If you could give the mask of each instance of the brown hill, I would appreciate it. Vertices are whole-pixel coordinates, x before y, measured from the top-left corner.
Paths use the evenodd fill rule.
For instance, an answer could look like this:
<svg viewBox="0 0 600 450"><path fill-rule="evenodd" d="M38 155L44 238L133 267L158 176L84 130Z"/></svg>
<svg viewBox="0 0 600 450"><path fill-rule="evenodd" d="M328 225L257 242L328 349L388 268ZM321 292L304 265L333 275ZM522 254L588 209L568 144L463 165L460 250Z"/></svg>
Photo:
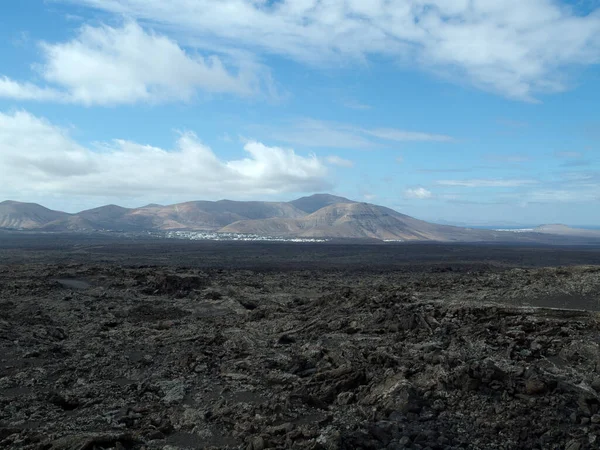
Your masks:
<svg viewBox="0 0 600 450"><path fill-rule="evenodd" d="M594 230L570 227L565 225L557 224L541 225L533 230L538 233L575 237L583 237L600 238L600 230Z"/></svg>
<svg viewBox="0 0 600 450"><path fill-rule="evenodd" d="M78 215L72 215L67 217L57 220L51 222L37 228L36 229L47 232L89 232L102 229Z"/></svg>
<svg viewBox="0 0 600 450"><path fill-rule="evenodd" d="M66 230L154 231L179 230L210 231L215 231L236 221L262 219L274 217L297 218L306 214L288 203L274 202L240 202L225 200L215 202L205 201L189 202L166 206L154 205L132 209L124 208L114 205L109 205L81 212L44 225L42 229L55 231Z"/></svg>
<svg viewBox="0 0 600 450"><path fill-rule="evenodd" d="M310 214L315 212L327 206L335 204L356 203L356 202L343 197L336 196L328 194L316 194L309 196L300 198L296 200L288 202L300 210Z"/></svg>
<svg viewBox="0 0 600 450"><path fill-rule="evenodd" d="M53 211L36 204L6 201L0 204L0 228L63 232L98 231L156 232L174 230L227 232L286 237L353 238L364 238L397 241L487 242L494 241L529 243L575 243L600 239L600 232L574 229L562 226L543 226L532 232L520 233L475 229L435 224L419 220L382 206L355 202L351 200L326 194L318 194L289 202L196 201L164 206L152 204L139 208L125 208L114 205L108 205L74 214Z"/></svg>
<svg viewBox="0 0 600 450"><path fill-rule="evenodd" d="M328 206L304 217L296 219L273 219L246 221L237 222L223 228L221 232L234 232L264 235L270 235L308 237L372 238L386 240L402 240L471 241L492 241L503 237L511 241L513 234L432 224L399 213L388 208L366 203L343 203Z"/></svg>
<svg viewBox="0 0 600 450"><path fill-rule="evenodd" d="M34 203L24 203L12 201L5 201L0 203L0 228L21 229L36 229L50 222L69 216L69 214L63 212L51 210Z"/></svg>
<svg viewBox="0 0 600 450"><path fill-rule="evenodd" d="M104 206L84 211L51 222L41 227L44 231L82 231L105 230L115 230L124 231L135 230L139 228L127 225L126 215L133 210L115 205Z"/></svg>
<svg viewBox="0 0 600 450"><path fill-rule="evenodd" d="M189 202L166 206L151 206L134 210L128 214L129 222L138 225L163 230L184 230L215 231L236 221L263 219L274 217L297 218L305 214L288 203L276 202L261 202L257 201L245 202L222 200L215 202L203 201Z"/></svg>

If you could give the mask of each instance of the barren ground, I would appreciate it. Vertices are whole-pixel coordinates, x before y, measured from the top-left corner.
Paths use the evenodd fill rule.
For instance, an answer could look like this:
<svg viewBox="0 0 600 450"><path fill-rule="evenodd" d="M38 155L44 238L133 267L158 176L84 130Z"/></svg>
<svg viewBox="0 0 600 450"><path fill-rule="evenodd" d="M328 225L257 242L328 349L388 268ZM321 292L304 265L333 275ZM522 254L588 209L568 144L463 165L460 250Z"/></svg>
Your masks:
<svg viewBox="0 0 600 450"><path fill-rule="evenodd" d="M376 245L219 243L112 239L107 237L42 236L0 233L0 448L57 449L150 449L239 448L253 450L272 448L319 449L585 449L600 448L600 269L600 248L501 247L458 245Z"/></svg>

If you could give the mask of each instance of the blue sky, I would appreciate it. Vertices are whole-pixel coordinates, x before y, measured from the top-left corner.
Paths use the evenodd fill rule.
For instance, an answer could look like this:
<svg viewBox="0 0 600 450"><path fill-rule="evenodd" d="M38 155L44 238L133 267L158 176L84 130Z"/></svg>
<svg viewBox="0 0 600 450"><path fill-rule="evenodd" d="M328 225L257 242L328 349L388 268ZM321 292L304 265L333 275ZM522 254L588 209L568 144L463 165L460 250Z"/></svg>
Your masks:
<svg viewBox="0 0 600 450"><path fill-rule="evenodd" d="M0 21L0 198L38 202L53 208L74 211L109 203L131 206L202 199L241 199L287 200L316 192L329 192L390 207L421 219L470 225L564 223L575 225L600 225L600 1L508 0L401 0L365 2L361 0L218 0L171 0L26 0L2 3Z"/></svg>

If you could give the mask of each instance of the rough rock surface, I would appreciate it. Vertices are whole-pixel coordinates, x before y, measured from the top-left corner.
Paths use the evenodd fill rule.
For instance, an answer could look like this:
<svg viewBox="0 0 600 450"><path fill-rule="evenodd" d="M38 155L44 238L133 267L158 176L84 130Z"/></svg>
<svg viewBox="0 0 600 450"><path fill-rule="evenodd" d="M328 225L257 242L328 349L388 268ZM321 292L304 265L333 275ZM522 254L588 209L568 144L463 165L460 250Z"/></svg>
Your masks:
<svg viewBox="0 0 600 450"><path fill-rule="evenodd" d="M271 448L310 449L591 449L600 447L600 325L596 311L548 309L552 306L597 310L600 297L600 268L590 266L569 268L461 270L436 265L420 271L270 270L230 270L156 266L124 267L111 263L52 264L34 262L0 266L0 448L49 449L140 449L237 448L256 450Z"/></svg>

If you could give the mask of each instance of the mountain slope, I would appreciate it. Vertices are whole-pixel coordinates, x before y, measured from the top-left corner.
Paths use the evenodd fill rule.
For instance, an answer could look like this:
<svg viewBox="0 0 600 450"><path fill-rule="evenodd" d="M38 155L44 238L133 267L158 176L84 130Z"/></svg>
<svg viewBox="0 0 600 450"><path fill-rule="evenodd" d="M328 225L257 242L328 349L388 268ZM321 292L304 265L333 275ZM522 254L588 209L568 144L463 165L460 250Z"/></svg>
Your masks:
<svg viewBox="0 0 600 450"><path fill-rule="evenodd" d="M24 203L12 201L5 201L0 203L0 228L25 229L35 229L53 221L69 216L69 214L63 212L51 210L35 203Z"/></svg>
<svg viewBox="0 0 600 450"><path fill-rule="evenodd" d="M534 229L535 232L540 233L556 235L576 237L596 237L600 238L600 230L592 230L580 228L575 228L564 225L558 224L549 224L540 226Z"/></svg>
<svg viewBox="0 0 600 450"><path fill-rule="evenodd" d="M346 198L327 194L315 194L310 196L300 198L289 203L300 210L310 214L315 212L323 208L334 204L357 203Z"/></svg>
<svg viewBox="0 0 600 450"><path fill-rule="evenodd" d="M497 232L485 230L476 230L428 223L399 213L388 208L366 203L343 203L330 205L304 217L296 219L271 219L236 222L221 229L222 232L234 232L254 234L307 237L372 238L386 240L403 240L476 241L497 240L500 236L512 240L513 236Z"/></svg>
<svg viewBox="0 0 600 450"><path fill-rule="evenodd" d="M109 205L89 210L45 224L42 228L45 230L60 231L78 230L147 231L185 230L202 231L214 231L237 221L263 219L274 217L281 218L296 218L304 216L304 212L287 203L281 202L240 202L225 200L215 202L205 201L189 202L166 206L154 205L132 209L124 208L114 205Z"/></svg>
<svg viewBox="0 0 600 450"><path fill-rule="evenodd" d="M281 202L243 202L222 200L215 202L203 201L189 202L166 206L155 206L137 209L130 212L130 219L138 223L151 223L153 228L164 230L172 230L177 229L184 230L213 231L240 220L252 220L276 217L297 218L305 214L291 205Z"/></svg>
<svg viewBox="0 0 600 450"><path fill-rule="evenodd" d="M0 203L0 228L65 232L115 231L120 232L156 232L176 230L191 231L213 231L283 237L328 238L363 238L398 241L490 242L494 241L528 243L577 243L600 240L600 231L580 230L558 225L539 226L534 232L520 232L496 231L435 224L419 220L385 207L372 204L355 202L351 200L326 194L318 194L288 202L196 201L164 206L152 204L139 208L125 208L114 205L108 205L74 214L53 211L36 204L7 201Z"/></svg>
<svg viewBox="0 0 600 450"><path fill-rule="evenodd" d="M131 226L128 222L127 216L131 209L125 208L115 205L107 205L74 214L46 224L41 228L46 231L82 231L105 230L134 231L140 227Z"/></svg>

